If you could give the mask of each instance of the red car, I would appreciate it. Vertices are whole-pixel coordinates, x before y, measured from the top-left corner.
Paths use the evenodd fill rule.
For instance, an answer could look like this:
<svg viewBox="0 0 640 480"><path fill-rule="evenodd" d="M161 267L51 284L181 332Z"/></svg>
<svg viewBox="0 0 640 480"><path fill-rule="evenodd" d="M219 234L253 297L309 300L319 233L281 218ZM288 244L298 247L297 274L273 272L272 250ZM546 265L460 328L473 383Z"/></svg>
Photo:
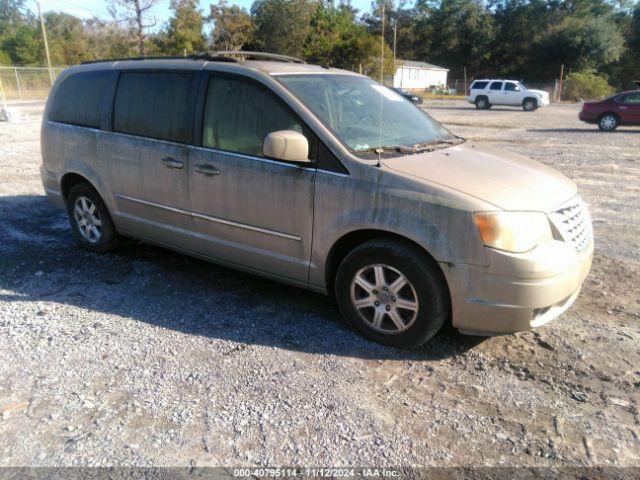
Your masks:
<svg viewBox="0 0 640 480"><path fill-rule="evenodd" d="M584 102L582 109L579 115L580 120L589 123L597 123L601 131L613 131L620 125L640 125L640 90L626 92L620 93L601 101L594 101Z"/></svg>

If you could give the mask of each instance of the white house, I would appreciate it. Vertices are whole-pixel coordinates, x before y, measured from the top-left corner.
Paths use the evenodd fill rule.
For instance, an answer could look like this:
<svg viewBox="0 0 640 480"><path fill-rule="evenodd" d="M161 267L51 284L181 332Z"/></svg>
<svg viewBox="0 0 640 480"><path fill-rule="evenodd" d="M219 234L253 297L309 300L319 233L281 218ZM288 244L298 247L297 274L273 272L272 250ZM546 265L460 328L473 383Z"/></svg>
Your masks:
<svg viewBox="0 0 640 480"><path fill-rule="evenodd" d="M398 66L393 79L393 87L409 89L422 90L435 86L446 86L447 80L448 69L440 67L424 62L404 60L397 60Z"/></svg>

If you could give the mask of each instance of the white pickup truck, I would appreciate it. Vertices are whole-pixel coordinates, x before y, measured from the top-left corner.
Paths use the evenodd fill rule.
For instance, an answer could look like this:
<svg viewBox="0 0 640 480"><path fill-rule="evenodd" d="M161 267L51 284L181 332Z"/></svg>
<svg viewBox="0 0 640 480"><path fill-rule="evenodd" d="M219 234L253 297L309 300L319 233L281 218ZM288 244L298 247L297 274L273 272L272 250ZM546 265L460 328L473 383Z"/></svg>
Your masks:
<svg viewBox="0 0 640 480"><path fill-rule="evenodd" d="M494 105L499 105L520 106L526 111L532 111L549 104L549 95L546 91L529 89L525 87L522 83L513 80L491 79L480 79L473 81L468 90L467 101L474 104L477 109L487 109Z"/></svg>

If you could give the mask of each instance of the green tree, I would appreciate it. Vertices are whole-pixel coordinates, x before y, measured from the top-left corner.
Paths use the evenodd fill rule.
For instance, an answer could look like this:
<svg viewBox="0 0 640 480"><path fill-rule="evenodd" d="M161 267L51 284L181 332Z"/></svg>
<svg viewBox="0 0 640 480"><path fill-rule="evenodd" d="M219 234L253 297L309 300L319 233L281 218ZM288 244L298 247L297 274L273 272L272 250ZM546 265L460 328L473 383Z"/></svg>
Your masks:
<svg viewBox="0 0 640 480"><path fill-rule="evenodd" d="M42 41L42 37L37 29L26 25L21 25L11 34L3 39L1 48L10 59L12 64L17 65L43 65L45 56Z"/></svg>
<svg viewBox="0 0 640 480"><path fill-rule="evenodd" d="M575 72L568 75L566 79L563 95L564 99L576 100L600 99L614 93L614 88L608 83L607 78L590 70L580 72Z"/></svg>
<svg viewBox="0 0 640 480"><path fill-rule="evenodd" d="M251 18L247 11L236 5L228 6L227 0L219 0L218 4L211 4L208 20L215 22L211 34L211 42L214 48L227 51L241 50L245 44L248 44L252 41L254 32L254 26Z"/></svg>
<svg viewBox="0 0 640 480"><path fill-rule="evenodd" d="M49 40L49 46L52 64L57 65L71 65L79 63L88 59L88 52L87 48L88 46L83 21L76 17L65 13L49 12L44 15L47 32Z"/></svg>
<svg viewBox="0 0 640 480"><path fill-rule="evenodd" d="M165 30L158 38L156 42L161 51L166 54L179 55L191 54L196 52L205 50L206 46L206 40L203 34L203 26L204 20L201 12L198 7L198 0L171 0L171 7L173 14Z"/></svg>
<svg viewBox="0 0 640 480"><path fill-rule="evenodd" d="M637 3L634 9L629 12L629 14L622 17L621 26L621 31L626 41L625 49L619 60L611 69L614 82L620 89L628 89L637 88L633 80L640 80L640 3Z"/></svg>
<svg viewBox="0 0 640 480"><path fill-rule="evenodd" d="M573 16L568 16L559 23L551 26L541 35L537 38L532 48L532 62L540 75L552 78L563 63L566 70L580 71L585 69L600 68L619 59L624 49L624 41L614 22L610 16L591 16L581 17Z"/></svg>
<svg viewBox="0 0 640 480"><path fill-rule="evenodd" d="M491 47L495 34L494 22L491 13L480 0L442 0L438 3L418 0L415 14L417 19L415 33L416 39L415 58L428 61L450 68L453 75L461 75L464 66L468 72L478 74L487 70L491 59Z"/></svg>
<svg viewBox="0 0 640 480"><path fill-rule="evenodd" d="M310 30L310 20L315 11L316 2L312 0L255 0L251 8L251 13L256 30L255 35L254 48L265 51L298 57L303 55L304 44Z"/></svg>
<svg viewBox="0 0 640 480"><path fill-rule="evenodd" d="M333 58L335 54L334 50L339 49L342 43L345 39L356 27L355 23L354 12L346 4L340 4L337 8L333 1L328 0L318 2L315 10L310 19L308 33L304 43L304 56L307 61L318 64L327 65L336 65Z"/></svg>
<svg viewBox="0 0 640 480"><path fill-rule="evenodd" d="M494 13L495 36L491 44L490 66L483 73L488 75L505 76L519 78L527 77L536 72L536 68L531 57L532 46L535 38L541 36L545 32L554 13L548 7L547 0L496 0L490 6Z"/></svg>

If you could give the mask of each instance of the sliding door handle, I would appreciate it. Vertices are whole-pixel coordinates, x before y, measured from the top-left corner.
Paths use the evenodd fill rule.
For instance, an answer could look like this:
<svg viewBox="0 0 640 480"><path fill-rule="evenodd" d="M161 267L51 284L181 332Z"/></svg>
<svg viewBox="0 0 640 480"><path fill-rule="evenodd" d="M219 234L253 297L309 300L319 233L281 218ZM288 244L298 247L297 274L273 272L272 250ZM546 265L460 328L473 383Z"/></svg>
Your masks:
<svg viewBox="0 0 640 480"><path fill-rule="evenodd" d="M206 175L218 175L220 174L220 170L219 170L215 167L212 165L206 164L202 164L200 165L196 165L194 169L197 173L200 173Z"/></svg>
<svg viewBox="0 0 640 480"><path fill-rule="evenodd" d="M171 157L166 157L161 159L162 162L166 167L176 169L180 169L184 168L184 162L179 160L177 160Z"/></svg>

